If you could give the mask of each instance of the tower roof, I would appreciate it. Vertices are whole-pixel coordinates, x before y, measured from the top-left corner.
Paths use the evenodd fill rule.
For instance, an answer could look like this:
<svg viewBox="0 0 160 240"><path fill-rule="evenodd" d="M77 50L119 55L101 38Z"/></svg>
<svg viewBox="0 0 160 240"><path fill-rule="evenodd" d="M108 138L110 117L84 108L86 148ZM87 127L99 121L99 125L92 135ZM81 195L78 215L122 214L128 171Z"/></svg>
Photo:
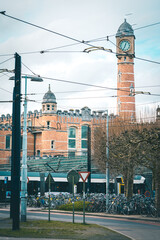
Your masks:
<svg viewBox="0 0 160 240"><path fill-rule="evenodd" d="M49 89L47 93L46 92L43 98L43 102L41 103L57 103L56 100L56 98L54 94L50 89L50 83L49 85Z"/></svg>
<svg viewBox="0 0 160 240"><path fill-rule="evenodd" d="M132 26L128 23L127 22L125 18L124 21L120 26L118 29L117 34L116 32L116 37L127 36L134 36L134 32Z"/></svg>

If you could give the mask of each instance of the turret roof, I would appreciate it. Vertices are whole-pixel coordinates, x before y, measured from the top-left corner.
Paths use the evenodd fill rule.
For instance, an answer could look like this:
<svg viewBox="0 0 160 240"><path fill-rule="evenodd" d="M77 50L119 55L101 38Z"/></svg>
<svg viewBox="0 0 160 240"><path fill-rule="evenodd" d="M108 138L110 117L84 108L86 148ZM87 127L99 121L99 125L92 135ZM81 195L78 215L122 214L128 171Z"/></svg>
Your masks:
<svg viewBox="0 0 160 240"><path fill-rule="evenodd" d="M123 23L122 23L118 29L117 34L116 32L116 37L129 36L134 36L134 31L132 27L126 20L126 18Z"/></svg>
<svg viewBox="0 0 160 240"><path fill-rule="evenodd" d="M57 103L56 100L56 98L54 94L50 89L50 83L49 85L49 89L47 93L46 92L43 98L43 102L41 103Z"/></svg>

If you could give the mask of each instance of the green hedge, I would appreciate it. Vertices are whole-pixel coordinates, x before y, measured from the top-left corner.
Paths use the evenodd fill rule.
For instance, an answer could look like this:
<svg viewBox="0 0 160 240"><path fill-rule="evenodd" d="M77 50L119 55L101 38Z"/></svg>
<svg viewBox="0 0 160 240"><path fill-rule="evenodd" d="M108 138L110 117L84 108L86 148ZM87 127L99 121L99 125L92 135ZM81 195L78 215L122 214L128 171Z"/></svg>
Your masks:
<svg viewBox="0 0 160 240"><path fill-rule="evenodd" d="M72 211L73 209L73 203L67 203L69 204L65 204L57 207L58 210ZM74 210L77 211L83 211L83 201L76 201L74 204ZM89 203L89 202L86 201L85 204L85 209L86 209Z"/></svg>

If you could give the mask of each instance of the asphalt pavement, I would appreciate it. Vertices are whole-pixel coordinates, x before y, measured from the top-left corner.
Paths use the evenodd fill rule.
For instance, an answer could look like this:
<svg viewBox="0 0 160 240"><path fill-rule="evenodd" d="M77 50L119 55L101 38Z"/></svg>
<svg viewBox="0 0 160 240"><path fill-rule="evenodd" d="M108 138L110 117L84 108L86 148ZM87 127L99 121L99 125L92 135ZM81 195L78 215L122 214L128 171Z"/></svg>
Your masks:
<svg viewBox="0 0 160 240"><path fill-rule="evenodd" d="M118 219L125 219L138 221L142 221L159 222L160 224L160 218L147 217L139 215L116 215L104 213L85 213L86 216L93 216L106 217ZM5 210L3 215L3 213L0 214L0 228L2 229L7 228L12 229L12 220L5 214ZM49 211L47 209L35 208L28 208L27 206L27 211L41 211L45 212ZM0 240L17 240L17 238L7 237L0 237ZM9 205L5 206L4 204L0 204L0 210L10 209L8 208L10 207ZM59 212L67 214L67 213L70 214L73 212L60 211L56 210L51 210L51 212ZM82 214L84 213L80 212L75 212L75 214L83 215ZM34 240L37 238L29 238L30 240ZM22 239L24 240L28 240L28 238L24 238ZM44 238L42 238L38 240L44 240ZM47 239L49 240L53 240L53 238L51 239ZM56 240L55 238L54 240Z"/></svg>

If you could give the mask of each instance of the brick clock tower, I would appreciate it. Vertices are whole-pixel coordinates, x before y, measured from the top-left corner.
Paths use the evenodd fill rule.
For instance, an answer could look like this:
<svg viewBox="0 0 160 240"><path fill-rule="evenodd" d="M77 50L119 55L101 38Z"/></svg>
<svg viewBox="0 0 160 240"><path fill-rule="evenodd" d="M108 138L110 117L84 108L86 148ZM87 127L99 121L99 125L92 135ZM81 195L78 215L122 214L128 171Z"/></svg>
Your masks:
<svg viewBox="0 0 160 240"><path fill-rule="evenodd" d="M127 23L126 18L123 23L120 26L117 32L116 37L116 43L117 47L116 52L118 69L117 76L117 113L119 117L127 121L135 121L136 116L135 109L135 100L134 91L135 87L134 76L134 67L135 45L135 39L134 32L131 25Z"/></svg>

